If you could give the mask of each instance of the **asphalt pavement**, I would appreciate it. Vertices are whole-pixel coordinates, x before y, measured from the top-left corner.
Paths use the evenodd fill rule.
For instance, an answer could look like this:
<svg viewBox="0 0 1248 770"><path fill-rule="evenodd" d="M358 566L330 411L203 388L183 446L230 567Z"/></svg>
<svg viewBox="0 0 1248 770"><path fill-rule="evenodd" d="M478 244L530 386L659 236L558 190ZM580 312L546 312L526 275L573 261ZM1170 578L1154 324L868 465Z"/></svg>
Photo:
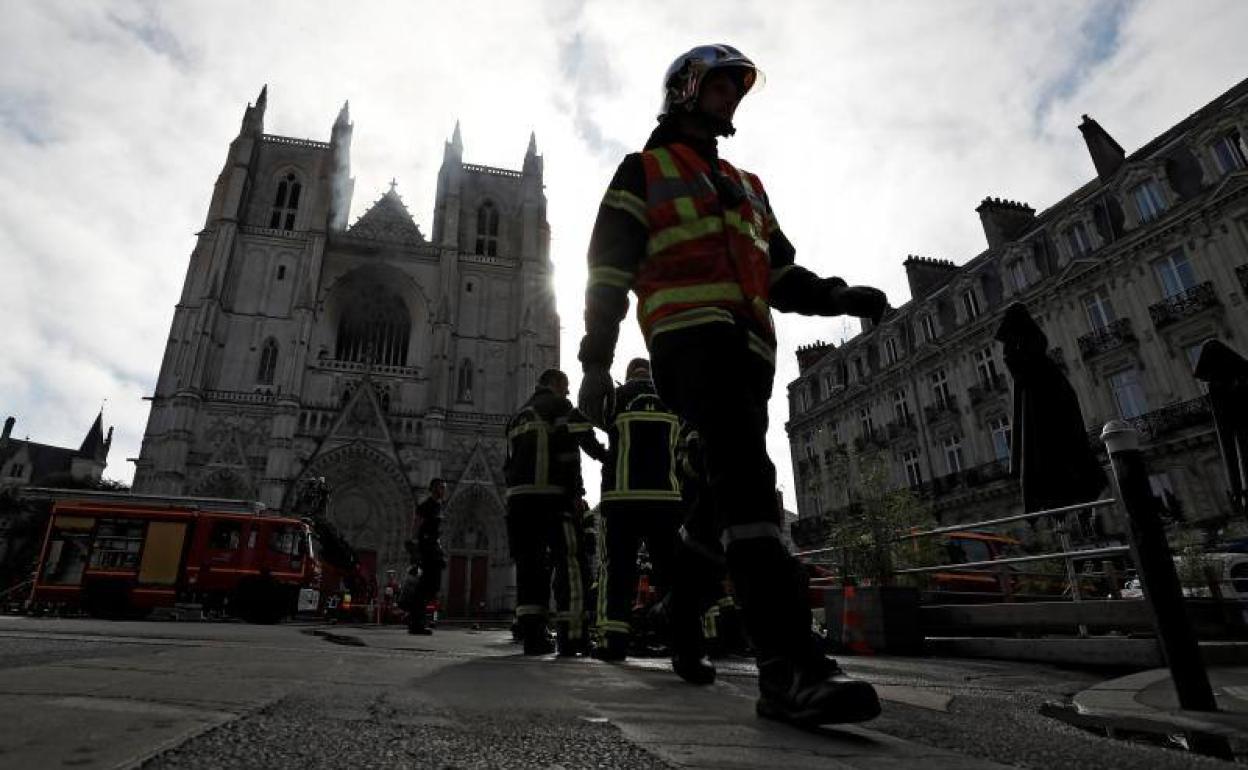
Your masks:
<svg viewBox="0 0 1248 770"><path fill-rule="evenodd" d="M883 716L865 725L804 730L758 719L752 712L757 672L748 660L721 661L719 682L709 688L690 687L673 676L662 660L631 660L624 664L523 657L504 631L444 628L425 638L390 627L343 627L290 624L266 627L224 622L117 622L0 617L0 767L285 768L431 768L906 767L1163 768L1232 766L1166 746L1154 736L1113 739L1041 714L1044 702L1068 703L1111 678L1102 673L1031 664L923 658L844 658L845 669L876 684L885 702ZM1141 684L1144 708L1166 708L1155 679ZM1231 683L1228 697L1237 697L1243 684Z"/></svg>

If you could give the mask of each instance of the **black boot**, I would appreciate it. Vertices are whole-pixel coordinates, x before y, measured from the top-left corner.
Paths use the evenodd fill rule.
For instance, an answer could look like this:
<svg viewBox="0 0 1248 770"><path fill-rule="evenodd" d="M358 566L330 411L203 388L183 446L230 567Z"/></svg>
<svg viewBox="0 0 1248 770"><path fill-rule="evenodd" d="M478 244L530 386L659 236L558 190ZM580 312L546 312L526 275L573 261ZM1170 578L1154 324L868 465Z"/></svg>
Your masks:
<svg viewBox="0 0 1248 770"><path fill-rule="evenodd" d="M520 617L519 627L523 641L524 655L529 656L539 656L548 654L554 651L554 645L551 640L543 617L534 615Z"/></svg>
<svg viewBox="0 0 1248 770"><path fill-rule="evenodd" d="M717 672L714 665L707 656L694 652L678 652L673 655L672 660L673 671L685 681L695 685L709 685L715 681Z"/></svg>
<svg viewBox="0 0 1248 770"><path fill-rule="evenodd" d="M877 694L869 683L851 678L831 658L817 657L804 662L779 658L759 663L759 681L760 695L755 709L759 716L805 726L869 721L879 715L881 708Z"/></svg>
<svg viewBox="0 0 1248 770"><path fill-rule="evenodd" d="M607 662L623 662L627 657L629 640L628 636L618 633L605 634L605 640L594 648L592 657Z"/></svg>

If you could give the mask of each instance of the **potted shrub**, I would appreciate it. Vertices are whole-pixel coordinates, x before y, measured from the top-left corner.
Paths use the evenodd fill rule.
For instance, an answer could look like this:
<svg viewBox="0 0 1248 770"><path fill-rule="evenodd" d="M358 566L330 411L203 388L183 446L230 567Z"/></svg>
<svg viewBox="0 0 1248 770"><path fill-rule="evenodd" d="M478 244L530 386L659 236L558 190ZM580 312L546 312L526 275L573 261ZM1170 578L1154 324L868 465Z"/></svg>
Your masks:
<svg viewBox="0 0 1248 770"><path fill-rule="evenodd" d="M825 547L834 548L844 586L826 593L826 613L828 636L834 646L862 653L916 654L921 652L923 636L919 616L921 590L926 582L926 575L895 575L897 569L939 564L941 548L937 538L899 539L907 533L935 528L935 521L926 507L909 487L894 488L890 483L888 456L877 449L857 453L851 458L858 480L859 495L844 517L833 523Z"/></svg>

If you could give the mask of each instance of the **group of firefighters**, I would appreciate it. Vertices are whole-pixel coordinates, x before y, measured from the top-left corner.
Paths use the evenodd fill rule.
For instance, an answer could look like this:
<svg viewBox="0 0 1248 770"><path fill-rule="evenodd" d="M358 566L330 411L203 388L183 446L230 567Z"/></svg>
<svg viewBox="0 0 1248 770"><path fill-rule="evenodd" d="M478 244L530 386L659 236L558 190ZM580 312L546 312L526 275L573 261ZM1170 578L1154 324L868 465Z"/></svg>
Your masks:
<svg viewBox="0 0 1248 770"><path fill-rule="evenodd" d="M782 513L776 494L776 473L764 447L777 346L771 311L880 319L888 304L880 290L818 276L794 263L795 250L780 228L760 179L718 157L717 138L734 135L734 111L760 75L752 61L730 45L708 45L685 52L666 71L660 122L641 151L624 157L602 201L589 245L584 335L578 354L584 373L575 408L568 398L569 378L557 369L543 372L532 396L507 426L507 528L517 575L517 628L527 654L589 655L616 662L628 655L639 545L644 542L663 598L674 672L694 685L714 682L716 670L706 655L702 619L728 577L759 669L758 715L807 725L867 721L881 711L873 686L848 676L826 654L812 627L804 569L781 542ZM587 628L588 565L579 452L603 463L598 540L601 549L594 628ZM637 297L637 315L650 357L630 361L618 388L610 375L620 324L628 310L630 291ZM553 646L546 631L553 579L556 637ZM600 445L593 428L607 431L609 447Z"/></svg>

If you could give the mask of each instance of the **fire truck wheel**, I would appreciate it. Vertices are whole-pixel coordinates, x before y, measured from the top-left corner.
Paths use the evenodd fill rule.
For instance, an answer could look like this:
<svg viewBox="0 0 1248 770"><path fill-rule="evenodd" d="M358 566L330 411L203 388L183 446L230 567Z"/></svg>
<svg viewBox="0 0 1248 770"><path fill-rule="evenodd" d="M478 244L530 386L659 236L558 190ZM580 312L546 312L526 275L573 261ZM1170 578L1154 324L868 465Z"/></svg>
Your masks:
<svg viewBox="0 0 1248 770"><path fill-rule="evenodd" d="M289 598L289 592L272 581L261 578L246 581L239 585L234 600L231 604L235 607L237 615L246 622L257 624L273 624L281 622L292 602Z"/></svg>

